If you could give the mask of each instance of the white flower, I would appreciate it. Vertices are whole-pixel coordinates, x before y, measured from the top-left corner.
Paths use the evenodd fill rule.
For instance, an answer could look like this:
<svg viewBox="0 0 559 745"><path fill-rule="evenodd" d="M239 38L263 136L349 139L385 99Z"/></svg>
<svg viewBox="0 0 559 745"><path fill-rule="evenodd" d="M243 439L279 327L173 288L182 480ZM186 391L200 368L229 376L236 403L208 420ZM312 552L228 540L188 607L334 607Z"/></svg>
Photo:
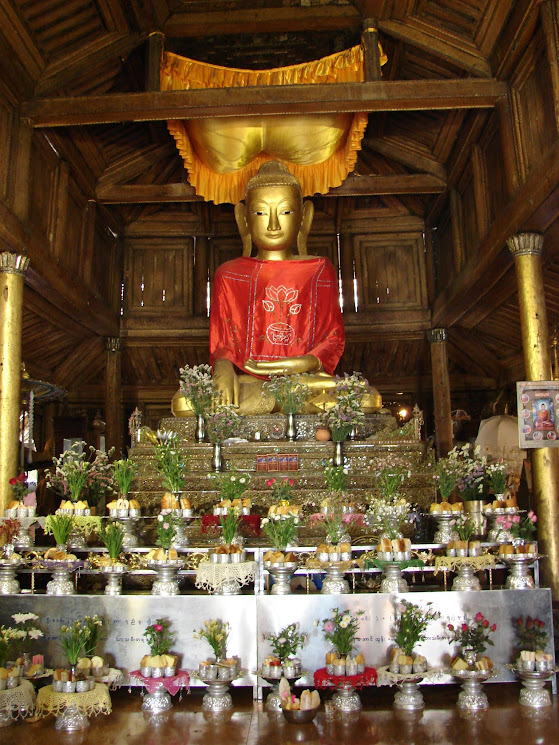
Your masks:
<svg viewBox="0 0 559 745"><path fill-rule="evenodd" d="M287 640L283 637L282 636L279 640L278 638L278 643L281 644L285 644Z"/></svg>
<svg viewBox="0 0 559 745"><path fill-rule="evenodd" d="M28 635L31 639L35 640L43 636L43 632L39 629L37 628L33 628L28 631Z"/></svg>
<svg viewBox="0 0 559 745"><path fill-rule="evenodd" d="M342 623L345 622L346 626L350 623L351 619L351 617L349 614L345 614L341 619Z"/></svg>
<svg viewBox="0 0 559 745"><path fill-rule="evenodd" d="M231 475L230 480L231 482L235 482L236 481L236 477L235 475Z"/></svg>
<svg viewBox="0 0 559 745"><path fill-rule="evenodd" d="M239 483L244 484L246 483L246 479L245 477L241 477L239 480Z"/></svg>
<svg viewBox="0 0 559 745"><path fill-rule="evenodd" d="M344 617L340 622L340 627L346 629L349 624L349 620L346 620L347 618L348 617Z"/></svg>
<svg viewBox="0 0 559 745"><path fill-rule="evenodd" d="M16 623L23 623L29 620L30 621L38 620L39 617L35 614L31 612L27 613L21 613L13 614L12 617Z"/></svg>
<svg viewBox="0 0 559 745"><path fill-rule="evenodd" d="M313 626L316 627L318 627L320 622L319 619L315 619L313 622Z"/></svg>
<svg viewBox="0 0 559 745"><path fill-rule="evenodd" d="M164 518L162 514L159 514L157 519L158 519L159 522L163 522Z"/></svg>

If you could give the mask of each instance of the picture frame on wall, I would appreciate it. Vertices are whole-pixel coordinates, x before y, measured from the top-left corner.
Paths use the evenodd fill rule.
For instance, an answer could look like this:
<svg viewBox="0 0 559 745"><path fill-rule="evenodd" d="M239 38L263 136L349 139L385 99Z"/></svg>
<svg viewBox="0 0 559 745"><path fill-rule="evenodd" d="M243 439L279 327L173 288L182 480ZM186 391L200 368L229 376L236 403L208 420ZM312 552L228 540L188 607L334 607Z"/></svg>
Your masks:
<svg viewBox="0 0 559 745"><path fill-rule="evenodd" d="M559 447L559 381L519 381L517 387L518 424L519 444L520 449L548 447Z"/></svg>

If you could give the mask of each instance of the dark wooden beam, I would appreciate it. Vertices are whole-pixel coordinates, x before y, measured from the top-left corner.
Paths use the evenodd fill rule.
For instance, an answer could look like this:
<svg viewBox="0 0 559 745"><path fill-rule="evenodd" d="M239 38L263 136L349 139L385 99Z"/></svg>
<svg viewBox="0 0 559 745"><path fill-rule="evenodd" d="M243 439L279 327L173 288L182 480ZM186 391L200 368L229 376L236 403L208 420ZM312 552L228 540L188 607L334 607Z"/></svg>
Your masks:
<svg viewBox="0 0 559 745"><path fill-rule="evenodd" d="M507 92L507 84L491 79L457 79L453 80L415 80L260 87L131 93L94 96L46 99L37 99L23 104L22 113L36 127L75 126L116 122L242 116L259 116L269 114L287 114L339 112L410 111L419 110L469 108L492 108Z"/></svg>
<svg viewBox="0 0 559 745"><path fill-rule="evenodd" d="M197 195L194 188L188 184L174 183L173 184L153 185L136 184L103 186L99 186L96 191L96 197L99 202L107 204L140 203L171 203L203 201L203 197Z"/></svg>
<svg viewBox="0 0 559 745"><path fill-rule="evenodd" d="M425 150L419 152L413 141L400 137L384 136L382 137L369 137L363 140L362 145L399 163L418 171L424 171L431 174L441 180L446 181L447 176L445 166Z"/></svg>
<svg viewBox="0 0 559 745"><path fill-rule="evenodd" d="M202 37L220 35L245 35L278 32L313 31L331 31L350 28L360 28L362 20L357 10L347 5L327 5L319 4L305 7L299 5L284 7L255 7L248 13L244 9L207 12L173 12L163 27L163 31L167 37Z"/></svg>
<svg viewBox="0 0 559 745"><path fill-rule="evenodd" d="M98 180L98 187L102 187L111 186L131 179L144 173L152 165L172 156L177 154L176 145L171 141L167 141L163 143L165 144L149 146L140 150L134 150L125 157L115 162L108 166Z"/></svg>

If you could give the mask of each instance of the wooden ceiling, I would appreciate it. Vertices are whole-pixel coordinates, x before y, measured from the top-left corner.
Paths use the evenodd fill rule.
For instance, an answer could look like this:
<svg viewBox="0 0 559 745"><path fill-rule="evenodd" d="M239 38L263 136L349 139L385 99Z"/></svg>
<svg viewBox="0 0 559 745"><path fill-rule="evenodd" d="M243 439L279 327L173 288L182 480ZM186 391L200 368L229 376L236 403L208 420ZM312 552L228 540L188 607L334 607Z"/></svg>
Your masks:
<svg viewBox="0 0 559 745"><path fill-rule="evenodd" d="M388 60L381 74L389 89L372 82L363 85L358 103L350 86L333 86L333 104L305 91L296 93L301 110L368 110L368 126L355 170L341 187L315 199L318 234L327 223L337 235L362 220L386 221L395 231L408 220L432 233L447 208L450 193L464 176L466 145L486 127L492 110L505 93L508 76L534 36L540 3L535 0L200 0L12 0L0 5L0 67L5 84L21 101L21 112L73 168L81 189L95 199L118 236L139 234L178 215L201 234L232 225L231 206L202 205L187 181L183 165L165 125L168 100L159 100L148 89L153 38L162 39L167 50L223 66L262 69L317 59L359 43L364 29L375 25ZM435 323L449 326L450 374L465 387L499 386L521 373L521 346L514 276L509 258L502 268L498 292L489 292L490 284L465 298L456 319L450 316L437 282L436 241L428 258L429 308ZM52 318L35 291L29 288L24 331L24 357L34 360L39 373L54 376L59 384L85 390L103 374L100 337L77 319ZM382 331L364 317L348 321L348 342L341 369L360 369L382 389L416 391L429 386L430 358L424 328ZM123 383L131 392L154 383L167 393L175 385L178 366L207 360L206 328L198 335L154 340L138 334L124 343ZM177 93L173 106L202 117L213 111L225 116L263 103L248 89L226 102L210 95L216 91ZM551 254L548 288L552 323L559 308L558 265ZM276 103L285 113L293 104L293 90L280 94Z"/></svg>

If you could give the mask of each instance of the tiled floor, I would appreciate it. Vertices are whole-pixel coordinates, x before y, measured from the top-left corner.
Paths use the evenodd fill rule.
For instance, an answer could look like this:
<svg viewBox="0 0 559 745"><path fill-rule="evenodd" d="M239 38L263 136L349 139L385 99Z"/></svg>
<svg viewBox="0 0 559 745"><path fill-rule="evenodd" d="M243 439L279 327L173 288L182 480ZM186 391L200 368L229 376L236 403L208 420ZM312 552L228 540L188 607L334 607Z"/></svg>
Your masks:
<svg viewBox="0 0 559 745"><path fill-rule="evenodd" d="M433 686L422 689L426 705L424 711L418 715L400 714L392 708L394 689L373 689L362 693L363 711L355 715L335 716L334 720L327 720L323 707L312 724L301 726L288 724L281 715L270 715L263 708L261 703L253 702L250 689L233 690L234 709L222 719L203 713L201 707L203 690L195 689L180 701L175 697L173 710L159 718L142 713L140 692L125 689L112 693L113 714L92 719L89 728L82 732L69 734L56 731L53 718L34 722L19 722L0 731L0 743L6 745L175 745L375 745L559 745L559 702L553 697L553 705L543 712L528 711L518 705L519 686L513 684L486 686L491 708L478 715L461 715L455 705L459 689L454 686Z"/></svg>

